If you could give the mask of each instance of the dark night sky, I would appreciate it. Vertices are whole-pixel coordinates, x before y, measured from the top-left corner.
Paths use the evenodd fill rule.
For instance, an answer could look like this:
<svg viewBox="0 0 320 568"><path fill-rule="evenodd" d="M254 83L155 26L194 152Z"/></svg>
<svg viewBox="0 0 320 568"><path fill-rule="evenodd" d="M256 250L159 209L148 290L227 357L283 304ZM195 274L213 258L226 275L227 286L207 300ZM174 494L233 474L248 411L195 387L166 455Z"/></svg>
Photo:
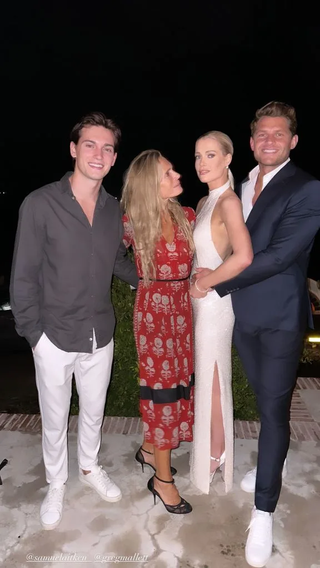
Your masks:
<svg viewBox="0 0 320 568"><path fill-rule="evenodd" d="M256 109L272 99L283 100L295 105L298 116L300 142L292 157L296 163L320 179L319 146L319 100L320 28L310 5L293 9L292 3L283 0L264 2L249 0L191 2L176 0L169 2L124 0L85 2L82 7L79 2L26 1L18 0L2 7L1 21L2 86L4 95L1 144L2 163L0 189L8 192L9 198L0 198L1 246L5 226L7 246L2 258L7 258L11 249L18 207L24 196L37 187L61 177L71 165L69 154L69 132L75 122L88 111L101 110L116 120L123 130L123 139L117 163L105 181L105 188L115 195L119 195L123 173L134 156L144 149L154 147L162 151L182 174L185 191L182 202L193 206L206 191L195 176L193 162L194 142L197 136L211 129L222 129L234 140L235 152L232 168L238 181L254 166L249 145L249 124Z"/></svg>

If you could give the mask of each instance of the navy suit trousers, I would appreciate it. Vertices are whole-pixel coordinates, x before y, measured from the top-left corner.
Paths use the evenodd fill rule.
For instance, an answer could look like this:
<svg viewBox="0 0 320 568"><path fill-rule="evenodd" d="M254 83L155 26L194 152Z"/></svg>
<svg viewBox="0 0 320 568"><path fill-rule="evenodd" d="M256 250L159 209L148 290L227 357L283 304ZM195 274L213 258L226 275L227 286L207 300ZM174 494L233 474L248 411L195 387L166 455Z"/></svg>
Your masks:
<svg viewBox="0 0 320 568"><path fill-rule="evenodd" d="M296 374L299 361L304 333L300 331L295 332L273 329L262 329L236 321L234 332L234 343L239 354L249 382L256 395L261 424L258 447L258 454L255 502L257 509L273 513L276 507L281 489L283 464L287 454L290 440L290 410L292 395L296 382Z"/></svg>

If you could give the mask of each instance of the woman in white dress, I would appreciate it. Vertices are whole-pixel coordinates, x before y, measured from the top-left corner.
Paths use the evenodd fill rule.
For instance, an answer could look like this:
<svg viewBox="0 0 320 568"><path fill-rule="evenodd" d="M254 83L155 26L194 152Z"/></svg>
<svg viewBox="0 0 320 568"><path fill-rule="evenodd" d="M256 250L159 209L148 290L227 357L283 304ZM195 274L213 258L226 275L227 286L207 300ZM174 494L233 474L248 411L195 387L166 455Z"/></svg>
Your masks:
<svg viewBox="0 0 320 568"><path fill-rule="evenodd" d="M192 297L195 325L195 409L194 440L191 455L191 480L196 487L204 493L209 493L211 482L216 471L224 464L224 476L226 493L232 488L233 478L233 448L234 444L233 411L231 380L231 348L234 317L230 295L221 298L212 287L237 275L252 262L253 255L250 237L243 218L241 202L233 190L233 177L229 168L233 153L233 145L231 140L224 132L212 131L197 139L195 151L195 166L199 179L208 185L209 195L201 199L197 207L197 218L194 232L195 252L193 269L194 277L190 292Z"/></svg>

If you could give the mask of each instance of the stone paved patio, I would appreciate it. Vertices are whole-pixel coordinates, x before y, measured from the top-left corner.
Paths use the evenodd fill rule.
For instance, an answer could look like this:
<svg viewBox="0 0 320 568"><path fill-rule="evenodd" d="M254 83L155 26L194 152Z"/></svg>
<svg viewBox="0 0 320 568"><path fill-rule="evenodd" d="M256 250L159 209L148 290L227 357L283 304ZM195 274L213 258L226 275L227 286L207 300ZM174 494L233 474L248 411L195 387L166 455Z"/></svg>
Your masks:
<svg viewBox="0 0 320 568"><path fill-rule="evenodd" d="M208 496L200 494L189 481L189 443L183 443L173 454L173 464L178 470L176 482L183 496L193 504L193 513L182 517L168 514L161 503L153 504L153 498L146 486L151 471L142 473L141 468L133 460L141 439L139 434L124 434L107 433L103 435L100 461L122 489L123 497L119 503L106 503L94 492L80 483L77 476L76 433L69 433L69 478L67 484L64 513L60 525L53 531L43 531L39 521L39 508L46 490L41 448L41 433L1 430L0 435L1 458L6 457L9 463L1 472L3 484L0 488L0 564L5 568L67 568L72 566L76 568L121 567L135 566L143 568L245 568L244 549L248 524L254 496L240 490L240 481L245 472L256 463L257 440L236 439L234 489L226 495L221 475L215 477ZM288 456L288 474L284 481L280 500L274 518L274 552L266 568L320 568L320 443L312 441L292 442Z"/></svg>
<svg viewBox="0 0 320 568"><path fill-rule="evenodd" d="M145 485L151 472L143 474L132 458L141 440L142 426L139 418L106 417L104 421L100 461L123 489L123 499L118 503L111 504L101 501L95 493L81 485L77 477L76 444L77 416L71 416L69 424L69 455L70 471L67 487L64 516L58 529L48 532L42 530L39 521L39 507L45 493L45 483L41 446L41 420L39 415L9 414L1 413L0 418L0 461L6 457L9 464L0 472L4 483L0 488L0 561L5 568L26 568L30 566L48 568L115 566L125 567L131 565L143 568L245 568L244 549L253 496L243 493L240 488L240 481L245 472L256 464L259 422L236 421L235 483L233 491L225 496L223 481L219 475L212 485L209 496L202 495L189 483L189 444L184 443L174 452L173 463L178 470L177 484L182 493L193 505L194 511L183 519L167 514L160 502L155 506ZM288 458L288 475L284 482L274 524L274 553L266 568L320 568L320 413L320 379L299 378L293 397L291 412L291 442Z"/></svg>

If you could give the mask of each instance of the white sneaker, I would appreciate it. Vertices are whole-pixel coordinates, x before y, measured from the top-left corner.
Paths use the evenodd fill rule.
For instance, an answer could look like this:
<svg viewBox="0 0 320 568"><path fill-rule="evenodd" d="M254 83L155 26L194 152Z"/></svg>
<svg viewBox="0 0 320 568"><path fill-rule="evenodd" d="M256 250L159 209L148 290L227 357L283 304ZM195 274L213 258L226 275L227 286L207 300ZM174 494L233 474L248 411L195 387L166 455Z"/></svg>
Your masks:
<svg viewBox="0 0 320 568"><path fill-rule="evenodd" d="M63 502L65 490L65 484L60 484L62 483L57 481L55 482L51 482L46 496L41 505L40 512L40 519L42 526L45 530L52 530L56 528L59 524L62 518Z"/></svg>
<svg viewBox="0 0 320 568"><path fill-rule="evenodd" d="M79 471L79 480L83 483L95 489L102 499L109 502L114 502L118 501L122 498L122 494L120 488L112 481L108 475L102 468L102 466L95 465L91 469L91 473L87 474L83 474L82 470Z"/></svg>
<svg viewBox="0 0 320 568"><path fill-rule="evenodd" d="M252 512L251 521L249 527L248 526L249 533L245 549L245 557L248 564L255 568L261 568L265 566L272 554L272 546L273 542L272 535L272 530L273 518L272 513L265 512L254 508Z"/></svg>
<svg viewBox="0 0 320 568"><path fill-rule="evenodd" d="M240 484L241 489L246 492L250 493L254 493L255 491L256 480L257 468L255 468L251 470L247 472L247 473L242 480ZM287 460L285 460L282 473L282 479L284 479L287 475Z"/></svg>

